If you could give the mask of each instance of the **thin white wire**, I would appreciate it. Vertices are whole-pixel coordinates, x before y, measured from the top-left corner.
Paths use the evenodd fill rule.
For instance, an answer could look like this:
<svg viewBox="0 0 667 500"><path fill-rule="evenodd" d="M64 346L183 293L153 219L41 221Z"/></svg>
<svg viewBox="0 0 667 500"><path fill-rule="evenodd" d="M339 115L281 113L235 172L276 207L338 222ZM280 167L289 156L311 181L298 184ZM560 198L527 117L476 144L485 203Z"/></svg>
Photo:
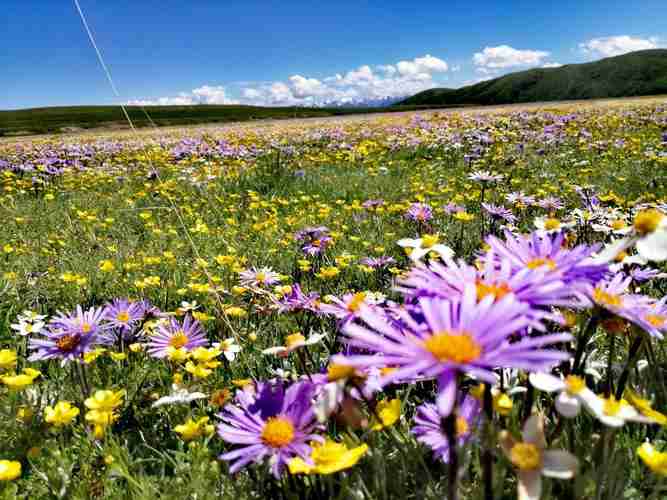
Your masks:
<svg viewBox="0 0 667 500"><path fill-rule="evenodd" d="M78 0L73 0L90 41L96 53L98 60L104 71L114 94L120 100L121 98L110 72L97 45L94 37L85 17ZM190 245L196 257L201 260L200 253L190 234L180 211L170 196L166 196L173 210L176 215ZM224 309L222 301L214 285L213 290L218 301L226 323L234 336L238 341L238 337L235 330L231 324ZM138 133L124 105L121 101L119 104L133 132ZM152 170L156 175L161 184L165 184L158 171L154 167L149 156L148 162ZM209 272L204 268L203 270L210 284L214 284ZM157 127L144 108L144 112L153 126Z"/></svg>
<svg viewBox="0 0 667 500"><path fill-rule="evenodd" d="M117 98L120 99L120 95L115 85L110 72L106 65L87 22L86 18L81 8L78 0L73 0L82 22L92 45L96 53L98 60L102 67L105 73L112 90ZM136 130L132 121L129 116L125 107L121 101L120 106L132 130Z"/></svg>

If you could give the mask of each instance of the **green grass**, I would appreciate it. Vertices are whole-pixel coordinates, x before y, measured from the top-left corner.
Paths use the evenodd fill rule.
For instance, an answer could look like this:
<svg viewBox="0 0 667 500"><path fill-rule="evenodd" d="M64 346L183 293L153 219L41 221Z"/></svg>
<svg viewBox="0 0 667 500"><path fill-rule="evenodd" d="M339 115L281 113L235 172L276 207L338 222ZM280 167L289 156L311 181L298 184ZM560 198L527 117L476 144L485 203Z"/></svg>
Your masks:
<svg viewBox="0 0 667 500"><path fill-rule="evenodd" d="M0 175L0 347L19 351L19 367L38 367L44 375L28 390L12 394L0 383L0 458L21 461L24 474L15 482L0 482L0 498L5 499L274 499L434 500L446 497L447 468L409 434L416 406L434 398L434 382L392 386L378 397L402 399L401 420L384 431L350 427L332 419L327 425L327 434L350 443L366 442L371 450L354 468L329 476L271 478L265 466L257 465L232 476L217 455L232 448L215 435L185 443L173 430L188 418L208 416L213 424L220 409L206 399L188 405L150 408L156 398L168 394L176 372L188 387L210 394L219 389L234 389L233 380L271 378L278 368L303 375L320 371L341 347L335 320L306 313L280 314L269 309L266 294L233 293L240 268L270 266L285 276L285 283L301 283L305 290L339 296L348 291L378 291L397 299L391 285L395 274L411 266L396 240L433 230L462 257L472 263L486 233L500 231L485 218L480 206L481 189L467 178L471 170L484 169L504 174L504 181L484 191L486 201L503 205L506 193L520 189L541 198L554 194L567 205L557 216L564 218L581 203L574 185L594 185L606 204L625 214L635 202L664 201L667 193L666 161L646 152L661 151L661 127L655 107L636 107L618 111L588 110L569 122L560 143L545 145L539 136L550 114L532 112L528 121L513 114L490 115L484 125L496 140L472 166L463 160L475 144L453 145L478 133L478 118L430 117L432 128L407 128L410 118L362 125L342 124L344 137L313 139L315 124L286 129L215 131L203 139L213 145L217 139L262 149L258 158L242 160L201 156L175 161L167 151L189 132L175 131L161 146L149 139L135 150L136 137L122 151L100 152L83 171L73 169L43 185L32 182L32 174ZM26 343L9 328L18 313L27 308L47 314L100 304L115 297L147 298L165 311L176 311L182 300L197 301L209 317L203 325L212 342L237 335L243 350L234 362L224 363L207 378L195 381L181 366L118 346L128 358L114 361L107 353L85 367L86 383L70 363L26 361ZM660 479L638 461L634 450L647 438L664 450L666 434L662 427L630 423L613 433L587 414L568 421L556 417L552 395L537 394L534 404L548 415L549 447L571 450L580 460L580 474L572 481L545 480L544 498L599 498L603 500L660 498ZM127 390L117 421L102 440L96 440L84 418L88 384L93 389ZM667 409L664 344L653 338L640 356L651 361L648 370L631 374L632 385L652 399L657 410ZM298 261L304 257L293 234L304 227L326 225L335 235L335 244L320 258L310 259L314 270L304 271ZM460 482L462 500L483 499L479 440L461 455L463 473ZM294 353L286 358L262 355L262 349L280 344L293 332L328 333L325 342L309 348L307 358ZM516 474L498 448L494 446L494 491L496 500L516 498ZM58 400L71 401L82 409L74 425L56 431L44 422L43 407ZM603 362L625 363L629 340L624 334L610 338L601 328L592 345ZM495 416L494 429L518 432L528 398L518 393L509 416ZM405 209L420 199L436 209L430 229L405 220ZM362 256L394 256L396 269L368 272L357 265ZM514 208L520 232L532 231L534 218L544 212L535 207ZM63 137L55 137L49 142L23 143L37 163L49 146L58 149ZM448 202L461 204L475 219L464 223L443 211ZM218 295L194 286L208 284L201 259L220 290ZM381 212L362 209L364 200L380 198L387 202ZM328 280L313 272L325 266L337 266L341 274ZM15 146L1 144L0 157L18 163ZM270 145L280 140L296 149L294 154L277 153ZM642 285L642 294L662 295L659 281ZM593 238L586 226L571 230L580 243ZM222 311L231 306L242 308L247 316L226 318ZM97 138L86 135L66 140L94 147ZM141 286L141 279L160 276L161 285ZM592 135L590 143L580 138L579 131L585 127ZM99 263L110 260L115 269L103 273ZM19 408L33 410L31 418L18 418ZM583 312L573 332L576 336L587 319ZM369 405L359 401L360 412L371 417ZM65 273L76 273L80 281L64 279ZM150 180L148 174L157 168L161 178ZM220 264L220 255L230 256L232 263Z"/></svg>

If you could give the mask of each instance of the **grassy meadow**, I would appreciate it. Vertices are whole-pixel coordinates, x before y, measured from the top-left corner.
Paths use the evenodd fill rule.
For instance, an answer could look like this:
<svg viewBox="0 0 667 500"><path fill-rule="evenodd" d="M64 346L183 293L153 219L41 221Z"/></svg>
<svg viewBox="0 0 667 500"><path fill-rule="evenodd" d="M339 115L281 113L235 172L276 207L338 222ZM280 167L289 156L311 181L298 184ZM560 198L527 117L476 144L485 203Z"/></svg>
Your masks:
<svg viewBox="0 0 667 500"><path fill-rule="evenodd" d="M0 145L0 498L252 498L428 499L527 498L664 498L667 493L667 358L662 334L666 329L663 212L667 207L667 104L658 100L603 106L557 105L489 112L443 112L285 123L38 137ZM518 262L499 250L512 237L533 242L530 260ZM621 242L606 259L604 245ZM554 250L540 255L541 244Z"/></svg>

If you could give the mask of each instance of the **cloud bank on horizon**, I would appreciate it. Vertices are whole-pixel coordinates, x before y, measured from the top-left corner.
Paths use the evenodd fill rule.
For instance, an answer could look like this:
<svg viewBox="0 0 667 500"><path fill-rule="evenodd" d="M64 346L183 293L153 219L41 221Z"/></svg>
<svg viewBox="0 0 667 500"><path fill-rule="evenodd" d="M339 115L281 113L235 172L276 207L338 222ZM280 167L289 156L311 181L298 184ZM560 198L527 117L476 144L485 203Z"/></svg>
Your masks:
<svg viewBox="0 0 667 500"><path fill-rule="evenodd" d="M209 84L172 96L130 100L127 104L136 105L243 104L265 106L312 106L385 105L434 87L442 86L447 74L461 71L462 64L451 65L445 60L429 54L409 60L402 60L395 63L375 66L366 65L320 79L310 76L295 74L284 80L242 86L231 95L227 86ZM509 72L532 67L550 68L559 67L561 63L549 60L551 52L545 50L527 49L517 49L506 44L495 46L488 46L473 55L470 61L478 78L462 82L467 85L494 78ZM633 51L667 47L667 41L655 36L647 38L620 35L594 38L578 44L575 52L587 59L591 59L621 55Z"/></svg>

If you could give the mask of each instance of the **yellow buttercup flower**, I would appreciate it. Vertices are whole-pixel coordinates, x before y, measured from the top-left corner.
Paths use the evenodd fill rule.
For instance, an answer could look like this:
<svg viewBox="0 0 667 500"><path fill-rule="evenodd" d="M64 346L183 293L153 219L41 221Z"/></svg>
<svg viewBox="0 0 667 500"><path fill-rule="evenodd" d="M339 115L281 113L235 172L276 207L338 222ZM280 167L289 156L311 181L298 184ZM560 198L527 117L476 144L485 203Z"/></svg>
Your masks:
<svg viewBox="0 0 667 500"><path fill-rule="evenodd" d="M393 399L391 400L383 400L378 403L376 410L377 417L374 416L374 422L371 426L371 430L381 430L392 425L397 422L400 417L401 411L401 399ZM379 416L380 422L376 421Z"/></svg>
<svg viewBox="0 0 667 500"><path fill-rule="evenodd" d="M330 474L353 467L368 451L368 447L366 444L350 449L343 443L339 443L327 438L324 443L311 443L312 450L311 455L313 465L307 464L302 458L294 458L288 463L288 467L291 474Z"/></svg>
<svg viewBox="0 0 667 500"><path fill-rule="evenodd" d="M211 435L214 431L214 426L209 424L208 425L209 417L203 417L195 421L189 418L184 424L177 425L173 430L180 435L183 440L190 441L204 435Z"/></svg>
<svg viewBox="0 0 667 500"><path fill-rule="evenodd" d="M7 349L2 349L0 352L0 370L9 370L14 368L17 360L17 355L15 351Z"/></svg>
<svg viewBox="0 0 667 500"><path fill-rule="evenodd" d="M42 374L39 371L31 368L25 368L22 374L4 376L0 377L0 381L11 390L18 391L23 389L33 384L34 380Z"/></svg>
<svg viewBox="0 0 667 500"><path fill-rule="evenodd" d="M199 363L196 364L191 361L188 361L185 366L185 370L196 378L199 379L206 378L212 374L212 370L206 367L206 365Z"/></svg>
<svg viewBox="0 0 667 500"><path fill-rule="evenodd" d="M637 450L637 454L647 467L648 467L655 473L662 476L667 476L667 452L659 452L648 442L644 442Z"/></svg>
<svg viewBox="0 0 667 500"><path fill-rule="evenodd" d="M68 401L61 401L52 407L51 406L47 406L44 411L46 422L56 427L69 426L80 412L79 408L72 406Z"/></svg>
<svg viewBox="0 0 667 500"><path fill-rule="evenodd" d="M10 481L18 478L21 474L21 463L16 461L4 460L0 460L0 481Z"/></svg>
<svg viewBox="0 0 667 500"><path fill-rule="evenodd" d="M85 406L90 410L107 411L112 411L122 404L125 391L123 390L116 391L106 390L99 390L91 397L87 398L84 402Z"/></svg>

